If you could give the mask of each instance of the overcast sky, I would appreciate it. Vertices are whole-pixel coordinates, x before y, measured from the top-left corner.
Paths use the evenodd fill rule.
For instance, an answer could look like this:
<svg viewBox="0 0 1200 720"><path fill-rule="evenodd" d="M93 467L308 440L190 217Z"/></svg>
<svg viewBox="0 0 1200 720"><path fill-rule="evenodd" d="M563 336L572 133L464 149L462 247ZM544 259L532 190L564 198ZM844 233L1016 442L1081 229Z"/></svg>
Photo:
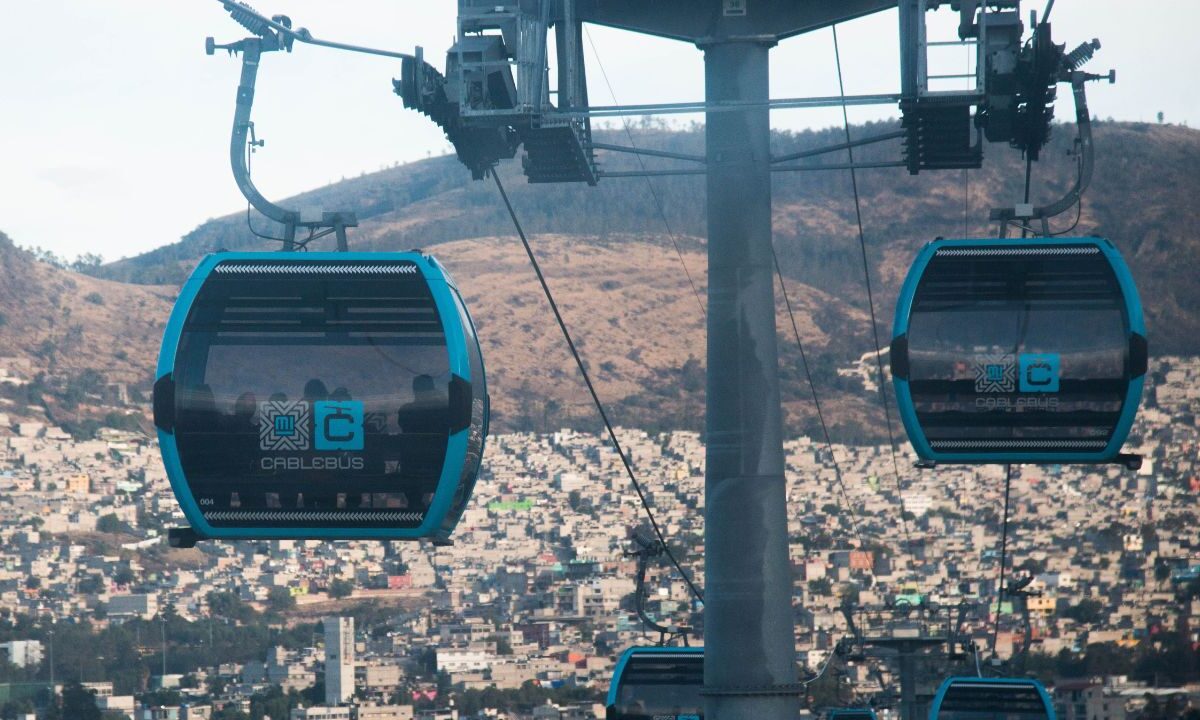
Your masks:
<svg viewBox="0 0 1200 720"><path fill-rule="evenodd" d="M214 0L38 0L4 3L0 15L0 228L21 245L42 247L68 257L95 251L111 260L170 243L205 221L246 207L230 175L227 147L240 61L221 53L209 58L203 51L205 35L226 43L245 35ZM255 156L255 181L268 197L276 199L340 179L449 151L441 132L423 116L403 109L389 82L400 73L398 61L297 44L295 53L266 55L261 70L254 119L266 147ZM1070 45L1098 36L1105 46L1087 68L1096 72L1118 69L1118 85L1094 85L1088 97L1095 115L1125 120L1153 120L1160 110L1168 121L1200 125L1200 45L1194 35L1200 23L1200 0L1133 2L1113 0L1057 0L1053 16L1056 40ZM266 14L285 13L319 37L409 52L418 43L439 68L453 39L456 2L449 0L253 0ZM692 45L590 27L589 32L621 103L686 101L703 98L702 56ZM891 11L848 23L839 29L848 94L898 91L896 13ZM781 43L772 54L772 92L775 97L837 94L830 32L825 30ZM785 128L825 127L841 122L837 110L775 112L772 124ZM597 105L613 102L588 47L589 95ZM851 109L853 122L896 115L894 108ZM953 57L934 58L935 66L951 72L965 67L965 52L955 49ZM1043 5L1026 2L1026 11Z"/></svg>

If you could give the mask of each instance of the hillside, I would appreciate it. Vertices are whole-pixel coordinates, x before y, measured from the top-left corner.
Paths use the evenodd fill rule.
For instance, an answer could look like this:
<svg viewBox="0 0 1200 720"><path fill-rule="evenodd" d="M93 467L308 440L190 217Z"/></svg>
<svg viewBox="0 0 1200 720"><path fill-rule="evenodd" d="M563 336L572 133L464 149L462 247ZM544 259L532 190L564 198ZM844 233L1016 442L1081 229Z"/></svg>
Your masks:
<svg viewBox="0 0 1200 720"><path fill-rule="evenodd" d="M1155 352L1200 354L1200 287L1180 257L1200 257L1200 206L1193 199L1200 191L1200 131L1169 125L1101 122L1096 124L1097 168L1076 233L1106 235L1123 250L1141 285ZM510 224L490 183L474 182L454 159L446 156L386 170L310 192L289 203L354 208L364 223L351 238L357 249L427 249L445 241L510 234ZM866 309L849 176L836 172L776 173L773 186L777 247L786 274ZM914 178L901 169L863 170L859 178L865 232L880 289L881 319L890 320L893 299L913 252L932 237L963 235L964 184L962 171L928 172ZM629 235L664 234L664 225L644 179L604 179L598 186L526 185L515 163L506 163L501 172L529 233L576 234L608 239ZM147 254L101 267L103 277L136 282L178 283L199 256L217 247L233 249L261 246L246 230L243 213L203 224L179 242ZM970 172L969 233L992 235L996 229L986 221L988 209L1020 198L1024 161L1007 147L988 145L983 169ZM704 237L703 180L695 175L652 179L673 231L688 237ZM1066 156L1075 135L1071 126L1058 126L1034 174L1033 201L1042 203L1060 195L1074 177L1075 163ZM648 124L635 133L638 145L694 153L703 152L703 130L669 131ZM838 143L840 130L776 134L776 152L792 152ZM900 147L894 141L858 149L857 158L864 162L897 159ZM877 123L852 129L856 138L895 130L894 124ZM607 169L635 168L634 160L609 153L601 156ZM624 136L609 132L602 140L628 144ZM833 153L824 162L844 162L844 154ZM1073 218L1064 217L1054 227L1065 230ZM650 167L664 167L672 161L651 160Z"/></svg>
<svg viewBox="0 0 1200 720"><path fill-rule="evenodd" d="M158 350L163 325L176 288L128 284L81 275L35 259L30 253L17 248L7 236L0 232L0 358L5 358L0 367L10 366L50 377L74 378L86 370L100 371L105 382L146 387Z"/></svg>
<svg viewBox="0 0 1200 720"><path fill-rule="evenodd" d="M704 319L675 255L657 238L626 236L606 240L577 236L539 236L533 240L557 297L605 399L612 403L614 418L627 426L699 428L703 399ZM33 372L65 377L61 385L75 387L96 372L112 382L128 382L147 394L172 290L99 280L56 268L10 247L2 256L9 275L23 278L24 286L6 283L0 302L7 316L35 319L11 321L0 329L9 355ZM463 288L482 337L497 429L551 429L565 425L595 427L595 411L584 400L583 386L520 246L509 239L491 237L447 243L438 250L456 279L472 278ZM866 436L872 423L870 398L832 396L834 388L852 388L853 384L837 376L827 358L845 356L869 347L866 315L821 292L797 286L789 288L804 342L823 360L814 363L840 430L847 438ZM784 384L793 421L812 431L814 427L794 341L780 298L779 311ZM703 254L692 248L683 254L702 295L705 279ZM44 320L29 313L29 306L59 307L63 320L49 313ZM49 409L61 421L64 404L55 400Z"/></svg>
<svg viewBox="0 0 1200 720"><path fill-rule="evenodd" d="M613 414L622 424L646 427L699 427L703 401L704 319L643 179L606 179L597 187L526 185L512 162L501 168L511 195ZM498 429L544 429L566 424L594 427L595 417L497 197L489 183L473 183L453 158L435 158L318 189L287 203L354 208L363 223L350 237L358 250L423 249L435 251L463 286L484 341ZM201 255L215 248L264 248L247 231L241 213L204 224L175 244L94 270L103 280L58 270L7 246L0 248L0 311L9 323L0 330L8 354L26 358L34 367L75 374L89 368L147 390L170 295ZM1078 234L1104 234L1120 246L1135 271L1147 309L1152 353L1200 355L1200 288L1187 261L1200 251L1200 207L1191 199L1200 189L1200 132L1173 126L1099 123L1096 179L1083 207ZM845 172L776 173L774 183L776 244L827 413L844 441L878 437L881 421L877 395L865 391L859 380L837 376L872 347L849 180ZM871 170L860 174L864 224L876 293L880 333L886 343L894 298L913 253L931 237L963 235L964 173L926 173L913 178L902 170ZM653 179L687 266L704 297L703 181L695 176ZM1020 195L1023 164L1008 148L988 146L985 169L969 172L969 232L977 235L995 232L985 221L988 207ZM790 430L814 433L816 421L781 299L779 317L784 392ZM1073 128L1060 126L1035 176L1034 200L1049 200L1073 179L1074 161L1065 157ZM675 131L644 124L637 132L637 144L686 152L702 151L703 130ZM838 142L837 131L777 135L778 152L795 151ZM859 161L894 159L899 151L893 142L862 149ZM895 126L884 123L854 129L856 138L886 132ZM632 167L628 158L603 156L606 168Z"/></svg>

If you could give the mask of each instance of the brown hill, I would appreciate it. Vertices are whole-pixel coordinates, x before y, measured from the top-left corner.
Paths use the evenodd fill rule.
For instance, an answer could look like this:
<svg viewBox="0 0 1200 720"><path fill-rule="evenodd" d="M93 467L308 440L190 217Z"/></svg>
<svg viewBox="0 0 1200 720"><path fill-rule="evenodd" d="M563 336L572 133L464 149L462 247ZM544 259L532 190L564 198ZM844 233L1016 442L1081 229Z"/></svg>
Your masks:
<svg viewBox="0 0 1200 720"><path fill-rule="evenodd" d="M1200 289L1188 262L1200 254L1200 145L1200 132L1181 126L1095 122L1096 171L1075 233L1107 236L1126 254L1145 300L1153 352L1200 355ZM1013 203L1021 196L1025 165L1017 153L1002 146L988 145L983 169L970 171L965 185L962 171L927 172L913 178L902 169L868 170L858 174L865 233L876 278L881 332L890 319L894 297L910 259L920 245L937 236L957 237L964 234L964 194L968 194L966 233L988 236L996 231L986 220L989 208ZM510 234L510 223L490 183L474 182L453 157L417 162L321 188L286 202L292 205L355 209L363 223L351 240L359 250L429 248L446 241ZM866 310L850 182L846 172L775 173L773 180L776 242L784 273ZM516 163L505 163L500 170L528 232L608 238L664 234L665 225L645 179L604 179L597 187L525 184ZM177 243L98 269L104 277L137 282L179 283L201 255L215 248L269 247L248 234L243 213L204 224ZM654 188L674 232L689 238L705 237L704 179L694 176L653 178ZM1067 155L1074 138L1073 125L1058 125L1034 172L1033 201L1040 204L1058 197L1075 178L1075 161ZM688 153L703 151L703 128L677 132L646 125L636 134L637 145ZM841 142L840 128L825 131L775 134L775 152L796 152ZM865 162L897 159L901 151L895 141L859 148L855 159ZM868 137L897 129L886 122L852 128L853 137ZM607 169L636 169L635 160L606 153L602 158ZM1074 218L1065 216L1054 223L1054 230L1065 230ZM844 154L830 153L821 162L844 163ZM602 135L599 139L627 145L626 137ZM263 217L255 225L269 227Z"/></svg>
<svg viewBox="0 0 1200 720"><path fill-rule="evenodd" d="M547 273L618 422L645 427L698 427L702 417L704 340L702 316L644 179L605 180L597 187L526 185L512 162L500 168L521 218L543 256ZM363 223L350 238L356 250L390 250L422 247L438 255L458 277L482 331L499 429L538 429L595 422L583 390L492 186L473 182L453 158L435 158L317 189L288 203L355 209ZM1200 354L1200 289L1190 261L1200 253L1200 206L1191 200L1200 190L1200 132L1180 127L1108 122L1097 125L1097 172L1074 233L1107 235L1123 250L1139 282L1147 311L1152 353ZM878 435L882 415L876 394L865 392L860 381L836 374L872 348L849 178L845 172L776 173L774 187L776 243L822 398L837 436L847 441ZM8 247L0 258L7 274L0 290L0 311L9 321L0 338L46 371L99 370L109 377L148 385L170 290L94 280L36 263ZM921 244L936 236L990 235L986 210L1020 197L1024 166L1013 151L989 146L984 170L907 175L903 170L864 171L859 177L865 232L874 277L880 336L887 341L894 298L911 258ZM178 243L97 269L104 278L176 287L201 255L216 248L269 248L248 234L242 213L203 224ZM704 262L703 181L694 177L654 178L655 191L703 296ZM781 369L791 429L816 430L807 386L783 308L779 309ZM1060 125L1035 174L1034 200L1041 203L1060 194L1074 178L1075 162L1067 156L1074 128ZM638 144L682 152L700 152L704 133L648 127L638 135ZM776 135L776 150L793 152L838 142L838 130ZM899 147L885 142L859 151L863 163L896 158ZM895 125L880 123L853 129L856 138L887 132ZM606 167L620 169L626 158L605 157ZM1054 229L1063 230L1073 218L1062 218Z"/></svg>
<svg viewBox="0 0 1200 720"><path fill-rule="evenodd" d="M649 237L598 238L536 235L533 241L563 311L615 420L630 427L698 427L703 414L704 315L670 245ZM39 261L8 244L0 254L4 281L0 301L7 322L0 330L8 355L22 359L34 372L63 378L59 393L46 392L52 414L71 416L60 395L88 383L91 391L99 381L131 383L147 398L159 344L174 289L130 285L83 276ZM565 425L595 428L598 419L521 247L510 238L482 238L439 245L438 255L462 283L483 343L497 430L552 429ZM868 348L865 314L824 293L799 285L789 288L803 340L818 356L830 355L830 327ZM815 428L792 333L780 298L780 340L791 421ZM848 386L828 368L822 368L829 385L822 389L842 433L857 438L872 422L870 401L849 394L834 397L834 385ZM703 299L705 277L703 253L693 248L683 254Z"/></svg>
<svg viewBox="0 0 1200 720"><path fill-rule="evenodd" d="M63 383L77 379L88 370L103 376L94 378L87 389L92 391L97 383L121 383L145 389L158 351L162 327L176 291L172 288L128 284L81 275L35 259L29 252L16 248L8 237L0 232L0 355L19 372L42 375L44 381L60 378Z"/></svg>
<svg viewBox="0 0 1200 720"><path fill-rule="evenodd" d="M603 240L573 236L542 236L531 239L550 286L604 400L613 406L613 421L634 427L700 428L703 416L705 337L704 315L671 247L658 239L625 237ZM521 246L510 238L450 242L437 249L455 278L471 278L464 289L483 343L496 422L505 428L554 429L564 424L594 426L598 418ZM860 354L870 348L868 315L825 293L791 283L788 290L806 350L822 358L847 355L852 342ZM776 293L783 387L792 431L814 430L815 417L782 296ZM823 364L817 383L842 436L859 438L880 411L869 396L844 390L854 387ZM695 250L682 253L703 301L706 279L704 254Z"/></svg>

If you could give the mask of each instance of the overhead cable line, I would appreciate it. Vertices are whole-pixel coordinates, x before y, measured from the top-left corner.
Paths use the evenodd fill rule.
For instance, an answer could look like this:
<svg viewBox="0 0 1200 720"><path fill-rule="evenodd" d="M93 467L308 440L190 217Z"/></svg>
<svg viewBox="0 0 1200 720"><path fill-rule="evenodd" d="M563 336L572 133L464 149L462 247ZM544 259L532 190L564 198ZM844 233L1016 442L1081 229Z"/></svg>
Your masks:
<svg viewBox="0 0 1200 720"><path fill-rule="evenodd" d="M812 677L801 682L806 687L820 679L824 674L830 665L832 660L836 654L835 650L831 649L818 672Z"/></svg>
<svg viewBox="0 0 1200 720"><path fill-rule="evenodd" d="M1005 488L1002 527L1002 533L1001 552L997 592L997 604L993 627L993 632L991 645L993 657L996 653L1001 607L1004 596L1004 583L1006 564L1010 498L1012 464L1005 464Z"/></svg>
<svg viewBox="0 0 1200 720"><path fill-rule="evenodd" d="M797 347L801 357L802 363L827 448L834 466L836 480L850 517L853 529L861 548L865 548L856 512L847 492L838 460L833 448L829 431L824 416L805 350L799 333L797 324L777 255L773 243L771 248L774 266L790 321Z"/></svg>
<svg viewBox="0 0 1200 720"><path fill-rule="evenodd" d="M690 286L703 318L707 317L706 309L692 276L685 261L669 220L665 212L663 204L646 168L640 153L634 153L647 185ZM620 104L604 67L599 53L593 39L585 26L584 33L595 57L602 76L615 106ZM622 115L621 122L630 145L637 149L629 123L628 119Z"/></svg>
<svg viewBox="0 0 1200 720"><path fill-rule="evenodd" d="M844 102L841 107L849 161L859 242L860 246L870 313L871 327L874 340L874 350L877 367L880 398L884 409L888 435L889 446L900 506L903 531L906 543L911 554L912 544L907 520L890 410L888 403L879 337L874 306L869 264L865 242L860 200L850 135L847 106ZM845 92L836 25L831 25L840 96L846 98Z"/></svg>
<svg viewBox="0 0 1200 720"><path fill-rule="evenodd" d="M614 447L634 488L652 527L668 558L695 597L703 603L703 595L682 567L671 550L646 498L642 487L636 476L592 381L589 373L567 327L513 206L494 167L491 167L490 173L502 198L529 260L565 340Z"/></svg>

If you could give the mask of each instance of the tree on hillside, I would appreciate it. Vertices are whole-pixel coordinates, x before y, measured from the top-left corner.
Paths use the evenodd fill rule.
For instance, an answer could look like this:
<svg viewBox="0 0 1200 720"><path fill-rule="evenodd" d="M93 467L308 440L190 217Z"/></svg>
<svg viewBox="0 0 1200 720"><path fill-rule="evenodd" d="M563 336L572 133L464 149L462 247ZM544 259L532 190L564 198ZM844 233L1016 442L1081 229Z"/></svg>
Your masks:
<svg viewBox="0 0 1200 720"><path fill-rule="evenodd" d="M101 516L97 522L97 531L103 533L110 533L114 534L121 533L125 533L130 530L129 526L118 518L115 514L111 513Z"/></svg>
<svg viewBox="0 0 1200 720"><path fill-rule="evenodd" d="M287 588L281 587L274 587L269 591L267 599L268 604L271 609L276 612L283 612L295 608L296 604L295 598Z"/></svg>
<svg viewBox="0 0 1200 720"><path fill-rule="evenodd" d="M1103 607L1102 603L1096 600L1085 598L1077 604L1063 612L1063 616L1082 624L1094 624L1100 622L1103 617Z"/></svg>
<svg viewBox="0 0 1200 720"><path fill-rule="evenodd" d="M87 689L77 684L71 684L63 689L63 717L75 720L101 720L102 711L97 707L95 692Z"/></svg>
<svg viewBox="0 0 1200 720"><path fill-rule="evenodd" d="M353 592L355 587L353 582L341 579L335 579L330 583L329 590L329 595L334 598L342 598L349 597Z"/></svg>

